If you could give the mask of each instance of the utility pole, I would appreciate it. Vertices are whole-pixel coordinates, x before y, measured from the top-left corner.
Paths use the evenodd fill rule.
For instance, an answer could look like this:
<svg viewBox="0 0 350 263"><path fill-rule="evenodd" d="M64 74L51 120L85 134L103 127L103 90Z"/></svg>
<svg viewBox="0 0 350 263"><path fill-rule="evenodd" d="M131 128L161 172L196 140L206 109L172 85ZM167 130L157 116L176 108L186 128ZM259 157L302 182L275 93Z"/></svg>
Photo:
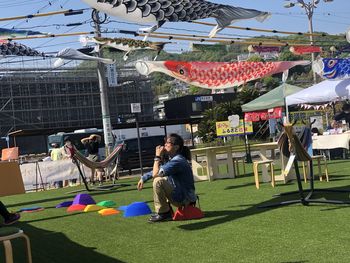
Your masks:
<svg viewBox="0 0 350 263"><path fill-rule="evenodd" d="M142 151L140 139L139 124L139 113L141 113L141 104L139 103L132 103L130 104L131 108L131 113L134 114L136 123L137 134L138 148L139 158L140 170L141 176L143 175L143 171L142 156Z"/></svg>
<svg viewBox="0 0 350 263"><path fill-rule="evenodd" d="M306 3L304 0L298 0L295 2L290 2L285 4L284 7L289 8L293 7L296 5L298 5L305 10L306 14L308 18L308 24L309 29L310 37L309 36L311 46L312 45L314 45L313 32L313 19L312 21L314 10L317 6L319 4L320 0L313 0ZM317 76L315 72L313 72L313 83L316 84L317 82ZM311 58L313 64L315 60L315 54L311 52ZM333 0L322 0L326 3L329 2L333 2ZM288 1L290 0L285 0Z"/></svg>
<svg viewBox="0 0 350 263"><path fill-rule="evenodd" d="M311 46L312 45L314 45L313 35L313 19L312 21L314 9L316 6L315 0L313 0L313 3L311 3L305 4L304 8L306 12L308 18L309 30L310 35L309 37ZM316 72L313 71L313 83L316 84L317 84L317 77ZM313 64L315 60L315 54L313 53L311 53L311 60Z"/></svg>
<svg viewBox="0 0 350 263"><path fill-rule="evenodd" d="M99 83L100 95L101 107L103 126L104 135L104 139L106 147L106 157L111 153L113 146L113 142L112 129L110 117L109 105L107 93L107 85L106 80L105 67L103 63L97 61L97 71ZM95 31L95 37L101 37L100 23L101 23L98 11L94 10L93 14ZM99 48L99 52L97 52L97 57L102 57L103 53L101 48Z"/></svg>

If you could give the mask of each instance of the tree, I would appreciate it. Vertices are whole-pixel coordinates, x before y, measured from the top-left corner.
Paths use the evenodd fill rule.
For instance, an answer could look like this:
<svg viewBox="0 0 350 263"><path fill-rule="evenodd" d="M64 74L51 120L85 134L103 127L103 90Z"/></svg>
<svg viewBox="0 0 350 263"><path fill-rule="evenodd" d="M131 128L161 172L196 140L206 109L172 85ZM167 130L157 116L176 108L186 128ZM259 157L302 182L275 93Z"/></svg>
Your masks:
<svg viewBox="0 0 350 263"><path fill-rule="evenodd" d="M155 95L156 95L159 96L157 95L167 94L169 93L172 87L170 83L169 82L166 82L162 83L158 85L154 86L154 91Z"/></svg>
<svg viewBox="0 0 350 263"><path fill-rule="evenodd" d="M282 61L292 61L305 60L302 56L296 55L291 52L288 50L283 52L279 55L279 60ZM289 70L289 75L292 76L292 75L297 76L294 74L300 75L303 73L309 72L311 70L311 66L296 66L290 69Z"/></svg>
<svg viewBox="0 0 350 263"><path fill-rule="evenodd" d="M247 86L246 84L241 90L238 95L238 98L242 105L243 104L248 103L256 98L260 95L258 90L255 88L251 86Z"/></svg>
<svg viewBox="0 0 350 263"><path fill-rule="evenodd" d="M266 77L265 76L262 80L264 86L267 87L268 90L271 90L279 86L280 84L280 80L277 78L270 76Z"/></svg>
<svg viewBox="0 0 350 263"><path fill-rule="evenodd" d="M198 136L202 137L203 141L206 142L210 142L214 140L217 136L216 135L216 122L218 118L221 114L218 110L220 110L216 107L209 109L207 109L203 114L203 120L199 123L198 128Z"/></svg>
<svg viewBox="0 0 350 263"><path fill-rule="evenodd" d="M288 50L281 52L279 56L279 60L282 61L294 61L303 60L303 57L298 55L293 54L293 53Z"/></svg>
<svg viewBox="0 0 350 263"><path fill-rule="evenodd" d="M192 85L190 85L189 88L189 94L210 94L211 92L211 90L210 89L206 89L202 88Z"/></svg>
<svg viewBox="0 0 350 263"><path fill-rule="evenodd" d="M218 117L218 121L223 121L228 119L228 116L236 114L240 115L242 111L241 110L241 105L238 100L234 100L236 101L231 101L222 103L217 105L218 111L223 115L220 117Z"/></svg>
<svg viewBox="0 0 350 263"><path fill-rule="evenodd" d="M257 55L254 55L250 57L246 60L248 61L253 62L264 62L263 58L261 58L261 57Z"/></svg>
<svg viewBox="0 0 350 263"><path fill-rule="evenodd" d="M211 142L217 138L216 131L216 122L221 121L227 121L229 116L235 114L241 114L241 106L238 101L231 101L229 102L221 103L210 109L206 110L203 114L203 120L199 123L198 128L198 133L197 131L198 136L202 137L204 142Z"/></svg>

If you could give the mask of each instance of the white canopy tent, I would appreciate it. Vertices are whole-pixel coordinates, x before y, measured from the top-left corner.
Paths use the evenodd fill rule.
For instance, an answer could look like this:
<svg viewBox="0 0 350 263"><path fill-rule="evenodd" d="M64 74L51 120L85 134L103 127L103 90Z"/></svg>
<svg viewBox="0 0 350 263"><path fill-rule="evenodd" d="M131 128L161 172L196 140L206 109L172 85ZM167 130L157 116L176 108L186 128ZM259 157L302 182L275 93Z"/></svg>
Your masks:
<svg viewBox="0 0 350 263"><path fill-rule="evenodd" d="M327 102L331 101L340 100L350 99L350 79L343 80L334 81L330 80L326 80L303 90L295 93L286 97L286 104L287 106L299 104L306 104Z"/></svg>

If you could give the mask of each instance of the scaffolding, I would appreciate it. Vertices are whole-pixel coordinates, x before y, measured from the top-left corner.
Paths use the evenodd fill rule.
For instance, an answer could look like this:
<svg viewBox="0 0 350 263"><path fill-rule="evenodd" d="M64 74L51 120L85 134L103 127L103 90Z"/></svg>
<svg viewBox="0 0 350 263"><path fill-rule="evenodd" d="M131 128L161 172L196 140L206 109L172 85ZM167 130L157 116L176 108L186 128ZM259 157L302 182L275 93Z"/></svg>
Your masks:
<svg viewBox="0 0 350 263"><path fill-rule="evenodd" d="M96 69L92 68L72 67L63 67L56 69L50 66L52 62L48 61L49 67L33 63L33 67L8 67L4 68L0 64L0 136L6 136L10 131L32 129L53 129L58 131L63 128L73 130L84 127L102 127L100 94ZM149 78L139 75L134 67L117 68L118 85L114 87L108 87L109 104L112 126L122 121L126 121L132 117L129 103L142 103L141 121L153 120L153 94Z"/></svg>

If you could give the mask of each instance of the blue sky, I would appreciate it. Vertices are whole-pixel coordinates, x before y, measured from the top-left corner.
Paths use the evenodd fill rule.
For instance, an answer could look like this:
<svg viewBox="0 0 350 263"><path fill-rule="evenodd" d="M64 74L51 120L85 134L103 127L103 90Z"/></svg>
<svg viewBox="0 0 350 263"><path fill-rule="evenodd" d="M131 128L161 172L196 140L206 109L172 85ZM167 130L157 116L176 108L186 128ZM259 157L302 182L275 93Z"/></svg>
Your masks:
<svg viewBox="0 0 350 263"><path fill-rule="evenodd" d="M268 20L262 23L252 20L241 21L234 24L238 26L280 30L285 31L307 32L308 28L307 18L303 10L298 6L287 9L282 6L287 1L279 0L213 0L212 2L257 9L264 11L268 11L272 13L272 17ZM65 27L66 24L86 21L90 20L91 12L87 11L83 15L66 17L62 15L24 20L8 21L0 22L0 27L7 28L29 28L43 32L58 33L89 31L93 31L89 23L76 27ZM326 32L332 34L337 34L344 33L350 26L350 19L348 14L350 9L350 0L335 0L329 3L321 1L314 13L314 30ZM34 14L38 12L43 13L65 9L70 9L89 8L86 4L79 0L0 0L1 18L24 15ZM77 48L81 47L77 37L64 37L48 39L20 41L22 43L38 49L45 52L56 51L66 47L70 47ZM165 32L188 33L188 30L194 30L210 32L211 27L190 24L188 23L166 23L160 32ZM228 29L221 32L230 36L245 37L261 34L256 32ZM106 25L109 29L137 30L138 26L114 22ZM178 42L167 46L168 51L188 50L189 42ZM121 37L121 35L115 34L108 34L108 37ZM117 18L113 17L111 19L115 21L125 22ZM214 22L214 19L208 19L207 22ZM168 28L176 28L179 29L175 31ZM156 41L156 39L150 39Z"/></svg>

